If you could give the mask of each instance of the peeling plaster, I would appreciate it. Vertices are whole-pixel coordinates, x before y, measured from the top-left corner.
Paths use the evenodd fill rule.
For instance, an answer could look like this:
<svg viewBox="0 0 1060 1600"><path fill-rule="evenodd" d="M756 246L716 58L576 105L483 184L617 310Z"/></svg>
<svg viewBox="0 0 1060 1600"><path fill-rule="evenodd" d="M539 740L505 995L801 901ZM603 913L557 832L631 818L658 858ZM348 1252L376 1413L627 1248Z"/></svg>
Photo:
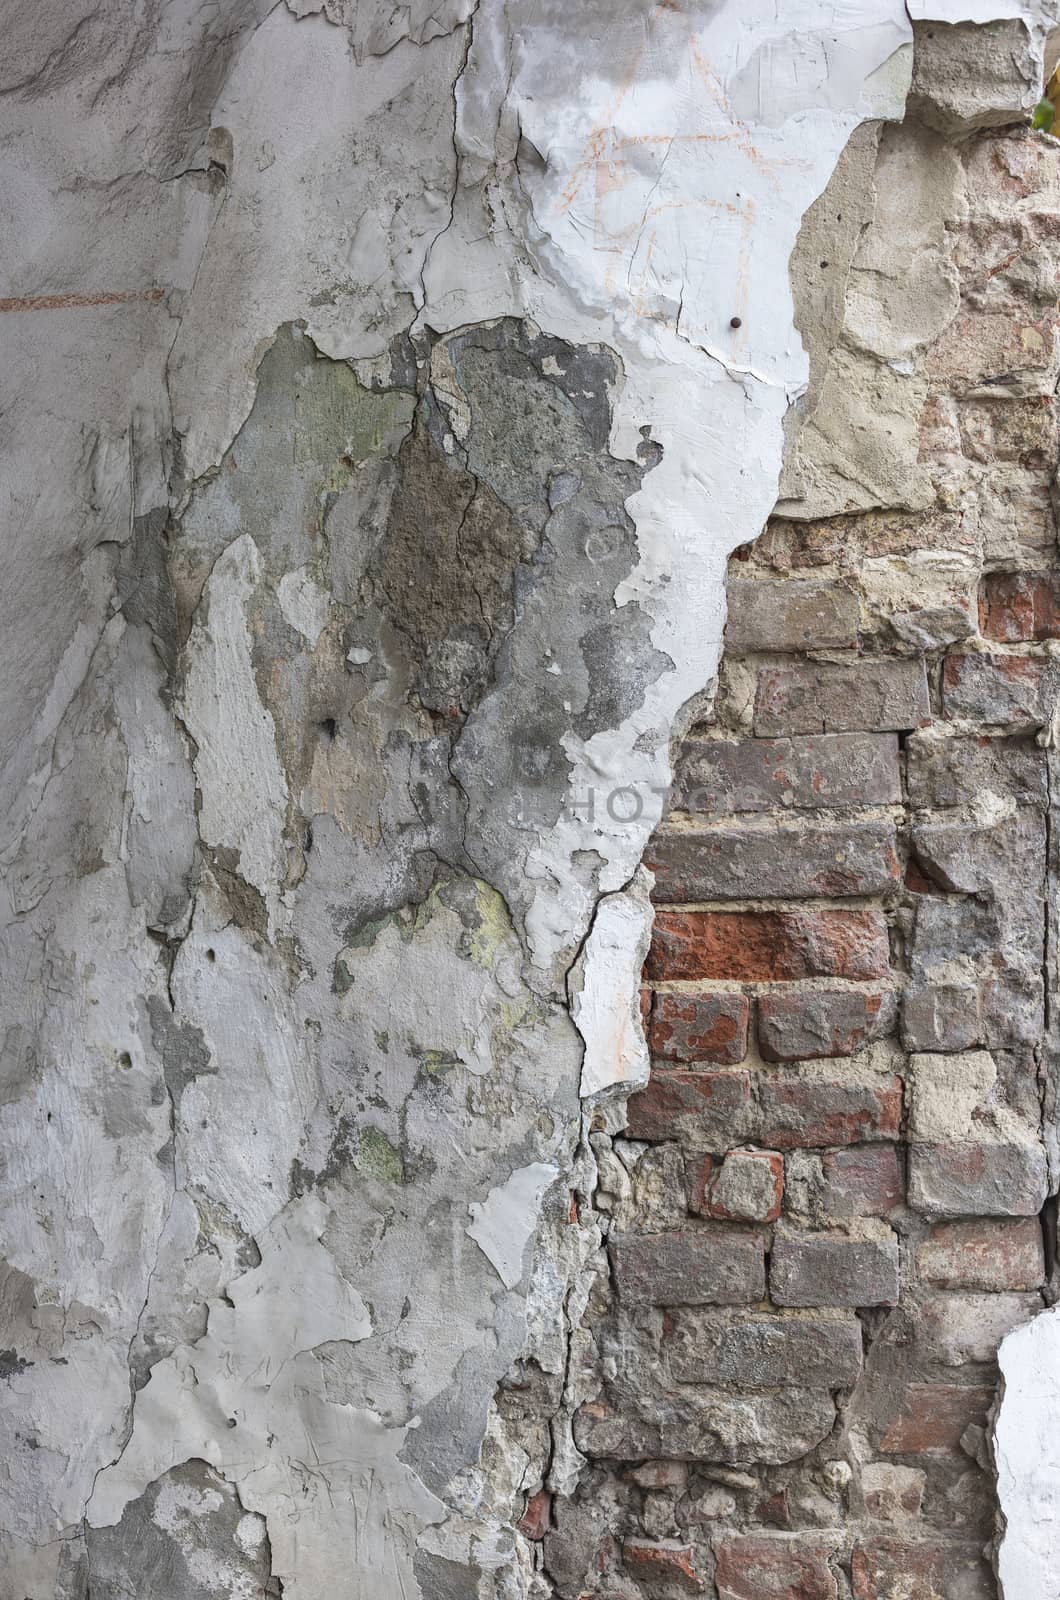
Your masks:
<svg viewBox="0 0 1060 1600"><path fill-rule="evenodd" d="M797 232L857 129L900 116L911 69L906 7L856 0L824 25L813 3L665 6L503 0L427 5L237 3L218 9L186 0L138 28L107 4L17 25L0 123L8 134L15 212L0 413L11 538L4 603L10 665L0 711L10 823L4 837L3 1004L5 1034L4 1337L23 1363L10 1379L0 1517L4 1600L126 1581L145 1527L173 1535L178 1504L217 1519L217 1571L282 1580L286 1596L328 1600L355 1585L382 1596L532 1593L512 1505L538 1478L569 1494L584 1466L570 1418L594 1391L580 1318L605 1263L588 1203L599 1176L578 1097L634 1085L646 1070L636 988L650 917L640 854L665 805L674 723L718 665L727 553L759 532L778 492L787 408L808 382L787 276ZM949 308L943 241L932 228L904 243L883 308L846 289L860 339L905 360L910 306L934 328ZM541 1387L540 1414L520 1432L492 1402L519 1361ZM179 1559L202 1558L199 1520Z"/></svg>

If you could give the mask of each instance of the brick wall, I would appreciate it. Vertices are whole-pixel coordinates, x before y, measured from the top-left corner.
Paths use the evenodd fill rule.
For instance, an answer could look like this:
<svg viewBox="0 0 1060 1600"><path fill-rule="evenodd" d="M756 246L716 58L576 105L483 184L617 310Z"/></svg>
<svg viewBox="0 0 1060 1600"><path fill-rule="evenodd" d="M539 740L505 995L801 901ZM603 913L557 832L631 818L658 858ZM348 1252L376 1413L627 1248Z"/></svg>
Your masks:
<svg viewBox="0 0 1060 1600"><path fill-rule="evenodd" d="M1057 464L1054 236L1060 232L1055 145L1013 131L978 137L961 152L971 180L971 213L950 225L963 296L957 319L931 355L932 389L920 430L935 503L918 514L889 510L807 524L778 520L731 561L726 646L713 720L692 730L679 754L672 812L651 847L658 915L643 999L654 1068L649 1086L630 1100L625 1128L601 1111L595 1134L610 1275L594 1292L582 1361L587 1389L574 1436L593 1466L577 1496L536 1514L545 1572L563 1599L705 1594L718 1600L983 1600L997 1593L989 1558L996 1514L987 1434L1000 1338L1041 1307L1048 1268L1041 1215L1051 1184L1042 1123L1054 1062L1053 810L1059 791L1051 738L1060 688L1060 573L1050 489Z"/></svg>

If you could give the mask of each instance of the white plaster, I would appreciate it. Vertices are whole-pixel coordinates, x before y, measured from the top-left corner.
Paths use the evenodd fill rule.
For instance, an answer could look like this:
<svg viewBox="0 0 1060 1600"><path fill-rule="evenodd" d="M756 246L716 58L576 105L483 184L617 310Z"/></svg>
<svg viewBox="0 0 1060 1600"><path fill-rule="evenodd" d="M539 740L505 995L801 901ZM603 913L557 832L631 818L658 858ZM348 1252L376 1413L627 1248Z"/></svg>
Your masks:
<svg viewBox="0 0 1060 1600"><path fill-rule="evenodd" d="M570 983L572 1016L585 1044L580 1091L583 1098L619 1085L626 1093L646 1084L651 1069L640 1013L640 988L643 965L651 935L653 912L650 900L651 875L639 867L632 889L603 897Z"/></svg>
<svg viewBox="0 0 1060 1600"><path fill-rule="evenodd" d="M558 1167L545 1163L534 1163L513 1172L504 1184L493 1187L483 1201L470 1203L467 1210L473 1219L465 1231L479 1246L507 1288L514 1288L523 1277L527 1245L534 1233L543 1195L559 1175Z"/></svg>
<svg viewBox="0 0 1060 1600"><path fill-rule="evenodd" d="M188 648L188 666L182 703L183 720L196 742L195 770L201 797L199 832L206 843L238 850L240 876L259 891L274 918L284 867L283 829L287 796L286 784L277 753L273 717L261 701L255 680L247 615L248 606L261 575L260 559L253 538L248 533L233 542L214 565Z"/></svg>
<svg viewBox="0 0 1060 1600"><path fill-rule="evenodd" d="M1004 1388L994 1427L994 1450L997 1467L999 1499L1004 1528L997 1562L1003 1600L1060 1600L1060 1567L1057 1562L1058 1524L1060 1520L1060 1322L1060 1308L1053 1307L1006 1337L998 1353Z"/></svg>
<svg viewBox="0 0 1060 1600"><path fill-rule="evenodd" d="M285 618L314 648L327 622L330 602L329 597L304 567L284 575L278 587L278 598Z"/></svg>

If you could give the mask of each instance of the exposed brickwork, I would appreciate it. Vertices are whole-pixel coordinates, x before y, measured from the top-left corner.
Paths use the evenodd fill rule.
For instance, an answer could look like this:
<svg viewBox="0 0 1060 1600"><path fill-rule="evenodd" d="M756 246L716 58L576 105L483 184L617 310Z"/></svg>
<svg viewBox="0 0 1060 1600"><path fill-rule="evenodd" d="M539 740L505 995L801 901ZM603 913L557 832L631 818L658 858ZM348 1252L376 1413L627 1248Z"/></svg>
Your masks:
<svg viewBox="0 0 1060 1600"><path fill-rule="evenodd" d="M996 1600L988 1551L996 1515L984 1431L996 1395L998 1342L1040 1308L1048 1269L1039 1213L1052 1187L1041 1123L1053 1110L1057 1053L1046 1015L1059 1015L1055 930L1045 924L1057 867L1049 858L1060 775L1050 737L1060 698L1060 578L1051 487L1060 457L1056 376L1057 153L1023 133L990 131L961 146L972 213L951 223L961 309L930 355L920 455L934 498L923 510L884 509L804 523L779 518L731 560L726 648L712 717L692 728L678 756L673 804L648 853L657 877L655 934L645 973L652 1079L628 1104L626 1128L606 1134L617 1157L607 1243L611 1274L592 1324L604 1389L581 1409L574 1432L626 1551L568 1592L577 1597L697 1594L720 1600Z"/></svg>

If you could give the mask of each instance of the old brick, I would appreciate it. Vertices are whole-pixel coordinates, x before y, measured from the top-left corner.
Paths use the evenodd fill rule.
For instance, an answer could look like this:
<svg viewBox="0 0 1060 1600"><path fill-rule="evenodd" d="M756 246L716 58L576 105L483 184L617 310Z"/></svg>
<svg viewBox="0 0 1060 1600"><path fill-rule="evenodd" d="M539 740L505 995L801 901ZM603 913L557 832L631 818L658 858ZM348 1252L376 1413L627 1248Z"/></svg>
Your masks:
<svg viewBox="0 0 1060 1600"><path fill-rule="evenodd" d="M1041 726L1049 721L1060 687L1060 664L1047 658L982 654L969 652L951 652L945 659L942 679L943 707L946 717L966 718L991 725Z"/></svg>
<svg viewBox="0 0 1060 1600"><path fill-rule="evenodd" d="M718 1227L689 1228L685 1230L643 1235L623 1234L614 1239L610 1247L617 1289L623 1303L632 1306L664 1306L749 1303L762 1299L765 1292L764 1238L759 1234Z"/></svg>
<svg viewBox="0 0 1060 1600"><path fill-rule="evenodd" d="M806 661L765 667L759 675L754 713L754 731L759 736L874 731L902 731L916 728L930 713L926 673L923 659L890 659L883 657L861 657L852 665L822 664Z"/></svg>
<svg viewBox="0 0 1060 1600"><path fill-rule="evenodd" d="M907 987L902 997L901 1034L903 1046L909 1051L961 1051L982 1041L984 1032L980 1006L980 991L977 985L913 981Z"/></svg>
<svg viewBox="0 0 1060 1600"><path fill-rule="evenodd" d="M666 1071L653 1072L646 1088L630 1097L627 1108L629 1136L650 1142L679 1140L689 1149L721 1151L741 1142L753 1131L755 1118L749 1075L742 1072Z"/></svg>
<svg viewBox="0 0 1060 1600"><path fill-rule="evenodd" d="M631 1540L623 1544L623 1559L628 1572L650 1593L662 1586L668 1595L675 1589L692 1593L700 1593L706 1585L695 1567L693 1547L669 1540L659 1541Z"/></svg>
<svg viewBox="0 0 1060 1600"><path fill-rule="evenodd" d="M761 1140L770 1147L785 1150L801 1147L826 1147L898 1138L902 1109L902 1086L899 1078L832 1077L790 1074L776 1077L763 1077L758 1085L762 1119Z"/></svg>
<svg viewBox="0 0 1060 1600"><path fill-rule="evenodd" d="M774 808L801 809L892 804L901 800L897 739L892 734L832 733L801 738L743 739L695 737L686 741L677 760L673 799L674 809L711 815L766 811Z"/></svg>
<svg viewBox="0 0 1060 1600"><path fill-rule="evenodd" d="M662 1061L686 1063L700 1061L718 1064L737 1064L746 1057L750 1006L748 999L740 992L699 994L656 992L648 1032L649 1046L652 1056Z"/></svg>
<svg viewBox="0 0 1060 1600"><path fill-rule="evenodd" d="M688 1468L686 1463L669 1460L655 1460L644 1462L630 1469L628 1475L632 1481L642 1488L650 1490L675 1489L682 1492L686 1487L688 1480Z"/></svg>
<svg viewBox="0 0 1060 1600"><path fill-rule="evenodd" d="M1020 396L1051 393L1057 387L1055 321L1048 315L1039 319L1007 310L966 310L961 311L933 347L928 361L929 374L960 393L987 385Z"/></svg>
<svg viewBox="0 0 1060 1600"><path fill-rule="evenodd" d="M891 1144L857 1146L823 1153L820 1158L822 1181L818 1196L821 1215L836 1220L848 1220L858 1216L885 1216L902 1202L903 1194L896 1147Z"/></svg>
<svg viewBox="0 0 1060 1600"><path fill-rule="evenodd" d="M720 1164L708 1155L696 1165L690 1181L690 1208L696 1212L720 1221L771 1222L779 1216L783 1197L784 1157L778 1153L753 1149L731 1151Z"/></svg>
<svg viewBox="0 0 1060 1600"><path fill-rule="evenodd" d="M1041 1229L1036 1219L960 1221L936 1225L916 1250L917 1271L923 1282L942 1288L995 1290L1029 1290L1039 1288L1044 1280L1044 1261Z"/></svg>
<svg viewBox="0 0 1060 1600"><path fill-rule="evenodd" d="M888 968L887 922L879 911L830 909L784 910L761 912L717 911L691 912L662 911L657 915L646 969L651 981L702 979L743 982L778 981L817 976L870 980L884 975Z"/></svg>
<svg viewBox="0 0 1060 1600"><path fill-rule="evenodd" d="M956 1451L967 1426L983 1424L994 1397L993 1387L914 1382L907 1385L898 1400L897 1410L887 1425L880 1443L881 1452L887 1454L925 1454Z"/></svg>
<svg viewBox="0 0 1060 1600"><path fill-rule="evenodd" d="M1003 1337L1027 1321L1041 1309L1041 1295L1004 1293L984 1294L949 1293L926 1296L918 1308L917 1346L924 1356L948 1366L962 1366L968 1362L993 1362Z"/></svg>
<svg viewBox="0 0 1060 1600"><path fill-rule="evenodd" d="M548 1491L542 1489L530 1496L523 1515L518 1524L519 1531L532 1541L539 1541L544 1538L551 1524L552 1496Z"/></svg>
<svg viewBox="0 0 1060 1600"><path fill-rule="evenodd" d="M838 1593L837 1581L829 1563L831 1547L822 1541L799 1535L774 1534L733 1536L718 1541L715 1548L717 1562L716 1578L719 1600L834 1600Z"/></svg>
<svg viewBox="0 0 1060 1600"><path fill-rule="evenodd" d="M907 744L907 775L909 802L916 807L955 807L988 792L1019 802L1044 807L1048 798L1046 754L1032 739L999 737L939 738L916 735Z"/></svg>
<svg viewBox="0 0 1060 1600"><path fill-rule="evenodd" d="M980 592L980 628L983 635L995 641L1010 643L1060 637L1060 572L991 573L984 577Z"/></svg>
<svg viewBox="0 0 1060 1600"><path fill-rule="evenodd" d="M876 821L806 827L783 825L697 829L686 827L671 828L654 836L646 860L656 877L655 899L664 903L726 899L866 895L883 893L895 886L900 878L894 823Z"/></svg>
<svg viewBox="0 0 1060 1600"><path fill-rule="evenodd" d="M674 1393L646 1392L641 1400L624 1394L620 1405L598 1400L583 1405L575 1416L574 1435L578 1448L589 1457L633 1461L656 1457L754 1467L779 1464L802 1457L830 1434L836 1417L836 1406L827 1389L788 1388L762 1392L737 1392L721 1387L679 1386Z"/></svg>
<svg viewBox="0 0 1060 1600"><path fill-rule="evenodd" d="M758 1038L762 1056L767 1060L781 1062L848 1056L867 1043L890 1032L894 1024L896 1001L893 991L863 991L844 989L788 993L776 992L762 996L758 1003Z"/></svg>
<svg viewBox="0 0 1060 1600"><path fill-rule="evenodd" d="M898 1247L896 1237L858 1239L836 1234L815 1234L779 1230L774 1242L770 1265L770 1295L777 1304L792 1306L842 1306L859 1307L897 1303L899 1288Z"/></svg>
<svg viewBox="0 0 1060 1600"><path fill-rule="evenodd" d="M673 1312L666 1344L672 1378L683 1383L724 1383L753 1388L770 1388L783 1386L836 1388L852 1386L861 1371L862 1336L860 1323L853 1317L839 1319L707 1311L684 1309Z"/></svg>
<svg viewBox="0 0 1060 1600"><path fill-rule="evenodd" d="M970 558L952 552L924 551L901 557L870 559L860 565L858 575L862 591L866 629L876 633L887 648L896 644L922 651L935 650L968 638L975 630L975 587L976 567Z"/></svg>
<svg viewBox="0 0 1060 1600"><path fill-rule="evenodd" d="M958 1545L940 1543L937 1537L922 1543L907 1543L886 1537L863 1540L854 1549L852 1561L853 1600L949 1600L995 1600L997 1592L996 1582L979 1545L965 1543Z"/></svg>
<svg viewBox="0 0 1060 1600"><path fill-rule="evenodd" d="M915 1520L920 1514L927 1474L922 1469L885 1462L869 1462L862 1467L861 1484L866 1512L872 1518L886 1522L897 1523Z"/></svg>
<svg viewBox="0 0 1060 1600"><path fill-rule="evenodd" d="M908 1203L913 1209L930 1216L958 1216L1029 1217L1038 1215L1046 1197L1048 1186L1045 1153L1040 1143L1028 1141L979 1140L975 1141L915 1144L910 1148Z"/></svg>
<svg viewBox="0 0 1060 1600"><path fill-rule="evenodd" d="M859 615L857 598L848 586L831 581L731 579L727 586L728 618L725 633L725 650L734 653L751 650L780 651L837 647L856 643Z"/></svg>

